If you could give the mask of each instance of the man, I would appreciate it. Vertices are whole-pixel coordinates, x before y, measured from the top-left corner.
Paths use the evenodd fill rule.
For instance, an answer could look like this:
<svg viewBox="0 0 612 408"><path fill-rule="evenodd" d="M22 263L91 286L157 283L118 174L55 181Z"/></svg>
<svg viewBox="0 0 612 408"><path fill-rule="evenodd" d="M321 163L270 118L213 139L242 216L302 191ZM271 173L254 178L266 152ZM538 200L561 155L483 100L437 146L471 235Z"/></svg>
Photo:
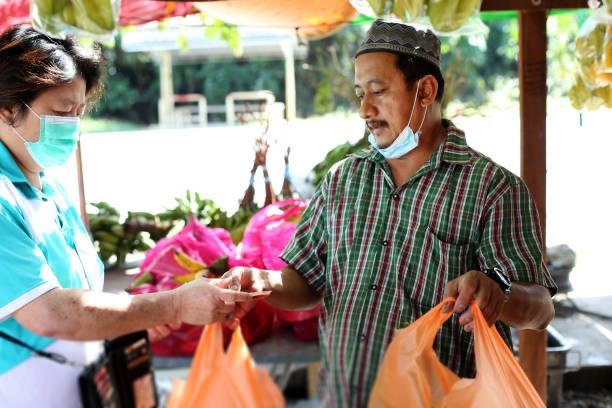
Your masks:
<svg viewBox="0 0 612 408"><path fill-rule="evenodd" d="M440 117L444 82L440 70L440 42L432 32L395 22L376 20L355 54L355 91L361 102L360 113L370 131L371 148L348 158L330 171L310 202L291 241L281 256L289 265L282 271L264 271L253 269L235 269L230 272L240 277L244 290L273 290L268 302L278 307L292 309L308 307L323 300L319 331L322 356L323 402L325 406L365 407L383 355L396 329L407 326L447 296L456 296L453 317L443 326L435 345L440 360L460 376L475 375L471 313L467 305L475 299L490 324L494 324L510 346L509 326L526 329L544 330L554 314L551 298L555 286L543 263L541 238L536 208L525 185L519 178L469 147L463 133L451 122Z"/></svg>

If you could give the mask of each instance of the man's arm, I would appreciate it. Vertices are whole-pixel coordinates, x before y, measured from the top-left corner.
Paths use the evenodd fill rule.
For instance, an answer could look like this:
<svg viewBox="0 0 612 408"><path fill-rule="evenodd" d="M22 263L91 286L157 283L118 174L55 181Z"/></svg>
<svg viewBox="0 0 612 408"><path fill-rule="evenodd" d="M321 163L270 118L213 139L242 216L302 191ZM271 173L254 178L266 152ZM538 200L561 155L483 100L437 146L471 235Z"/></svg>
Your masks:
<svg viewBox="0 0 612 408"><path fill-rule="evenodd" d="M251 292L271 291L270 295L266 298L267 302L276 307L288 310L295 310L311 308L321 301L321 295L311 288L311 287L300 273L288 265L282 271L262 270L257 268L241 267L236 267L226 273L223 277L234 276L239 278L242 291Z"/></svg>
<svg viewBox="0 0 612 408"><path fill-rule="evenodd" d="M171 291L137 295L121 295L77 289L54 289L32 301L13 313L13 317L28 330L43 336L73 340L92 340L108 338L151 327L168 324L172 325L183 322L197 325L201 325L224 319L235 310L236 303L250 300L250 295L223 289L217 286L228 286L230 281L216 281L199 279Z"/></svg>
<svg viewBox="0 0 612 408"><path fill-rule="evenodd" d="M554 308L549 290L541 285L529 283L513 282L508 301L504 306L499 319L508 325L520 329L544 330L552 320L555 314Z"/></svg>

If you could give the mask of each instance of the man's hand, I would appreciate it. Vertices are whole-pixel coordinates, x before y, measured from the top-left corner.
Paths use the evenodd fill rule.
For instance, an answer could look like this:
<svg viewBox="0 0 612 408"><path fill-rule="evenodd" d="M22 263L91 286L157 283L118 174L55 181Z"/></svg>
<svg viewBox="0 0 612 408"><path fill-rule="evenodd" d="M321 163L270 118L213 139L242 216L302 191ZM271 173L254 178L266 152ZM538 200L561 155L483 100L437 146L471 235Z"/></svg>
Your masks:
<svg viewBox="0 0 612 408"><path fill-rule="evenodd" d="M447 283L444 295L445 298L450 296L456 299L454 305L447 306L444 310L446 313L451 308L454 313L460 313L459 322L463 327L465 331L469 332L473 330L473 317L471 309L469 307L471 301L475 299L477 304L481 310L488 324L492 325L499 319L503 310L504 302L504 294L499 285L493 280L480 271L472 270Z"/></svg>
<svg viewBox="0 0 612 408"><path fill-rule="evenodd" d="M271 286L267 280L265 272L257 268L243 267L234 267L223 275L222 279L231 279L230 289L235 290L240 290L247 293L260 292L271 290ZM240 320L253 308L258 299L247 295L251 298L247 301L243 302L237 304L233 317L234 319L225 322L226 326L233 328L236 326L236 320Z"/></svg>
<svg viewBox="0 0 612 408"><path fill-rule="evenodd" d="M233 290L240 290L244 292L259 292L271 290L271 286L268 280L266 272L257 268L249 267L234 267L223 275L222 279L232 278L232 280L229 288Z"/></svg>
<svg viewBox="0 0 612 408"><path fill-rule="evenodd" d="M245 302L251 302L251 295L235 290L228 289L234 280L230 277L225 279L207 279L201 278L190 282L174 290L174 300L177 322L198 325L204 325L223 320L233 319L235 311L238 305Z"/></svg>

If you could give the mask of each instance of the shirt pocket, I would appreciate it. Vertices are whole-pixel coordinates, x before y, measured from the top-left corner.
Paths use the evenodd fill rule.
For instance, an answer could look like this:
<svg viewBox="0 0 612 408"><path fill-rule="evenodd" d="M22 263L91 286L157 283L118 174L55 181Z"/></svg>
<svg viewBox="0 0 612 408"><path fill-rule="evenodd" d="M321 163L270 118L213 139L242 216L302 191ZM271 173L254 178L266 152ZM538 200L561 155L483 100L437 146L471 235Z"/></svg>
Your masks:
<svg viewBox="0 0 612 408"><path fill-rule="evenodd" d="M447 241L441 237L430 226L424 231L423 244L417 260L412 265L416 265L413 279L405 279L405 292L410 301L412 307L411 320L413 321L442 301L447 283L457 278L462 274L470 270L471 260L469 244L458 244Z"/></svg>

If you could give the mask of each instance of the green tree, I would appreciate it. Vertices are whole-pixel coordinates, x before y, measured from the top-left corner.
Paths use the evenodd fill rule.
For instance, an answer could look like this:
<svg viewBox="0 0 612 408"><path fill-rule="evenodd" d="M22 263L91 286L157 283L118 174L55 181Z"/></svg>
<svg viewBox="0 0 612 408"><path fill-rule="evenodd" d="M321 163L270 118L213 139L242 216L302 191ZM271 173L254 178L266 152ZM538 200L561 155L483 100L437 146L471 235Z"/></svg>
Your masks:
<svg viewBox="0 0 612 408"><path fill-rule="evenodd" d="M159 70L148 53L125 53L120 46L120 36L118 36L113 47L105 46L103 49L107 67L107 74L104 92L101 99L92 111L91 116L101 118L114 118L136 123L149 124L157 121L157 102L159 98Z"/></svg>

